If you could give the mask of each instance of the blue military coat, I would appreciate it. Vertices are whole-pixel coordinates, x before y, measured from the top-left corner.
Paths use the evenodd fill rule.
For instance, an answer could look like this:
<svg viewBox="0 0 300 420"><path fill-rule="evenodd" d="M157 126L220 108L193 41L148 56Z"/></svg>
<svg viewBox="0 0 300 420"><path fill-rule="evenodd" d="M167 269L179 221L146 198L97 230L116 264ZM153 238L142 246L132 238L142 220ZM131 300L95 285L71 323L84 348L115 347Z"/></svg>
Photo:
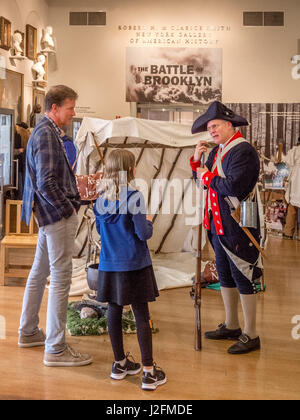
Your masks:
<svg viewBox="0 0 300 420"><path fill-rule="evenodd" d="M202 182L207 188L211 198L210 205L210 213L206 204L206 216L204 220L204 225L207 229L209 238L211 242L211 223L215 223L213 231L217 234L220 242L229 252L232 259L237 258L235 262L238 267L239 260L243 261L253 269L253 279L257 278L261 276L261 270L256 267L258 263L259 252L239 225L232 217L230 208L224 197L230 196L235 197L240 201L244 200L253 190L258 180L260 165L259 159L256 151L249 142L243 141L228 151L225 155L222 161L222 167L225 177L224 178L211 171L220 146L217 146L211 151L205 164L209 171L204 174L202 178ZM248 228L259 244L260 240L260 228L259 223L257 228ZM237 139L242 136L238 131L231 140ZM191 165L194 170L193 173L195 179L197 178L195 165Z"/></svg>

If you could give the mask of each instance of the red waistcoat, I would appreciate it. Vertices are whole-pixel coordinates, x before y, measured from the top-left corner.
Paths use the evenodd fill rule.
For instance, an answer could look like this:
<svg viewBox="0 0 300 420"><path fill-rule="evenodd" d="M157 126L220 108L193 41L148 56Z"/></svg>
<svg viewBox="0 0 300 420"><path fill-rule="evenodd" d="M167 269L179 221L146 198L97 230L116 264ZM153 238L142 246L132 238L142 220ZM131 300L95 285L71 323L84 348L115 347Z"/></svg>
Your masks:
<svg viewBox="0 0 300 420"><path fill-rule="evenodd" d="M208 230L210 230L210 226L208 206L208 197L210 197L212 215L217 235L224 235L224 231L219 207L218 193L211 188L210 184L212 180L215 176L219 176L217 165L213 171L214 172L206 171L203 175L201 181L203 185L207 187L206 201L204 218L203 222L203 226ZM193 157L191 157L190 162L191 167L193 171L197 171L200 166L200 161L193 162ZM226 144L226 146L230 144L233 140L238 138L243 137L239 130ZM221 151L220 146L215 155L213 163L213 166L216 160L218 155ZM228 152L227 151L223 156L221 161L222 163L224 158Z"/></svg>

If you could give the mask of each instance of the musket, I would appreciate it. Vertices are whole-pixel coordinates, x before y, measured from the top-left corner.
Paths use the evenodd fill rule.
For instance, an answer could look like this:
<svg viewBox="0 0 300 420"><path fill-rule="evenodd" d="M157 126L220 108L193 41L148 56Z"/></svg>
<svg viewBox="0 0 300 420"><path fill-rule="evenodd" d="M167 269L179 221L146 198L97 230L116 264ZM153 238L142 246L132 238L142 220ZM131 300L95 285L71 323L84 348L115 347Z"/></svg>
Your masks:
<svg viewBox="0 0 300 420"><path fill-rule="evenodd" d="M202 349L202 342L201 319L201 301L202 297L201 286L201 273L202 251L202 218L203 210L202 212L203 204L203 194L200 200L199 222L198 231L197 251L196 258L196 276L194 290L194 296L195 318L195 350L198 351ZM203 168L204 164L205 155L206 154L202 153L200 161L200 167Z"/></svg>
<svg viewBox="0 0 300 420"><path fill-rule="evenodd" d="M196 270L195 283L190 293L191 297L194 299L195 315L195 350L202 350L202 342L201 319L201 302L202 298L201 283L202 244L202 223L203 215L204 199L203 188L199 182L200 186L200 199L199 214L198 237L197 243L196 264ZM204 168L205 158L205 153L202 153L200 160L200 168ZM206 147L213 147L216 145L212 142L206 142Z"/></svg>
<svg viewBox="0 0 300 420"><path fill-rule="evenodd" d="M198 229L198 244L196 258L197 263L196 268L196 279L194 289L194 296L195 318L195 350L201 350L202 348L201 320L201 272L202 250L202 223L200 223Z"/></svg>

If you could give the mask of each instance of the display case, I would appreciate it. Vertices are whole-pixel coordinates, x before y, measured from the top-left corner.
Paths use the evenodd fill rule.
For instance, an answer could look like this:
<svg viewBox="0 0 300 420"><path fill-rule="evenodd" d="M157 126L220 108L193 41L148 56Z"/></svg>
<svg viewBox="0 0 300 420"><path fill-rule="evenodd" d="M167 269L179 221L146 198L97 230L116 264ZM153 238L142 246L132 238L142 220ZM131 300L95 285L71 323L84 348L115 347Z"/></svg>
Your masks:
<svg viewBox="0 0 300 420"><path fill-rule="evenodd" d="M0 153L0 238L1 240L4 235L3 232L4 232L3 227L3 211L4 193L3 172L4 162L4 154L2 153Z"/></svg>
<svg viewBox="0 0 300 420"><path fill-rule="evenodd" d="M75 140L77 135L77 131L78 132L82 122L82 118L73 118L72 121L72 137L75 142Z"/></svg>
<svg viewBox="0 0 300 420"><path fill-rule="evenodd" d="M14 137L14 111L10 109L0 108L0 155L3 155L3 184L4 188L13 187L13 167L12 169L13 161Z"/></svg>
<svg viewBox="0 0 300 420"><path fill-rule="evenodd" d="M73 118L71 124L66 128L65 133L71 138L75 141L77 134L78 131L80 127L82 122L82 118Z"/></svg>

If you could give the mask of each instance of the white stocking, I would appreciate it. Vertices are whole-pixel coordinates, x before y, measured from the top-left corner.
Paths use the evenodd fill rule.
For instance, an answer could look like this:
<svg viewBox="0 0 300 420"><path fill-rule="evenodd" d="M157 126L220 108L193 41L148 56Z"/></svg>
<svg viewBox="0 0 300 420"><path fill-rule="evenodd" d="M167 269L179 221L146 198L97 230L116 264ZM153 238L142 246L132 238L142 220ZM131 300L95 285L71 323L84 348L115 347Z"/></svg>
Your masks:
<svg viewBox="0 0 300 420"><path fill-rule="evenodd" d="M253 339L257 337L256 326L256 305L257 299L256 294L244 295L241 294L240 297L244 316L244 320L245 324L243 332L248 335L251 339Z"/></svg>
<svg viewBox="0 0 300 420"><path fill-rule="evenodd" d="M238 298L239 294L236 288L229 288L221 287L221 292L225 308L226 319L225 322L227 328L232 330L240 328L239 324L238 315Z"/></svg>

